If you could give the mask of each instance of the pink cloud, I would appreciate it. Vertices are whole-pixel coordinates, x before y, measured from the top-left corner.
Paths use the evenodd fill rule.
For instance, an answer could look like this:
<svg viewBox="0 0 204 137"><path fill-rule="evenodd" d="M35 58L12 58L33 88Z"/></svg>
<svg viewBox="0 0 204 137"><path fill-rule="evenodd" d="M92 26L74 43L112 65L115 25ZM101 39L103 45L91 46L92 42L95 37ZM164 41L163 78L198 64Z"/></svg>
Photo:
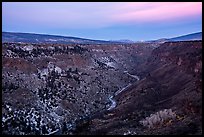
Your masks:
<svg viewBox="0 0 204 137"><path fill-rule="evenodd" d="M197 15L201 17L202 13L202 2L109 2L87 2L85 3L81 2L73 3L75 2L55 3L40 3L3 3L2 13L4 22L8 20L8 22L22 22L27 24L45 26L45 27L49 26L52 27L56 26L60 28L103 28L112 26L120 24L136 23L140 24L145 23L172 21L180 20L188 18L191 20L191 18Z"/></svg>
<svg viewBox="0 0 204 137"><path fill-rule="evenodd" d="M114 14L112 17L113 20L115 20L123 22L129 22L133 21L138 22L167 21L172 20L176 20L188 17L190 18L196 15L202 15L202 2L166 2L148 3L144 3L140 2L142 3L127 3L123 5L117 5L120 6L115 8L123 11L118 11L118 14Z"/></svg>

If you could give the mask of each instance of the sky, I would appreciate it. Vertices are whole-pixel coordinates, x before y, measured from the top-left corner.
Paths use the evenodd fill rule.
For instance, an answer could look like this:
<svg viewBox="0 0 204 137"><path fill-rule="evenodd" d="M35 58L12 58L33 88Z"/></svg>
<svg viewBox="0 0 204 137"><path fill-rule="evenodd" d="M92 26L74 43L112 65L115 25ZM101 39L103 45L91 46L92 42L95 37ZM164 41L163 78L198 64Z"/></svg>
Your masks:
<svg viewBox="0 0 204 137"><path fill-rule="evenodd" d="M2 2L2 31L11 32L23 32L30 33L49 34L78 37L101 40L116 40L127 39L135 41L152 40L163 38L169 38L196 32L202 32L202 2Z"/></svg>

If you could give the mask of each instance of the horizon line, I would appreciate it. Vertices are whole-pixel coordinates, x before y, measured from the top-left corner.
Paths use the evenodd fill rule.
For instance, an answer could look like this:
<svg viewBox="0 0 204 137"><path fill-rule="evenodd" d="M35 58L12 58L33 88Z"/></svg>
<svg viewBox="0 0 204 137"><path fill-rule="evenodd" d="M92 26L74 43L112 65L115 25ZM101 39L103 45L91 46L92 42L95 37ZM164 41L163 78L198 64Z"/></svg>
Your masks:
<svg viewBox="0 0 204 137"><path fill-rule="evenodd" d="M175 37L179 37L192 34L201 33L203 32L201 31L193 32L185 34L182 34L177 36L169 37L171 38L162 37L155 39L143 40L139 40L125 39L121 39L123 38L114 40L108 39L110 40L104 39L97 39L82 37L74 36L59 34L51 34L45 33L29 32L25 32L9 31L2 31L2 33L6 32L7 33L20 33L29 34L44 35L54 36L65 37L69 37L83 39L91 40L106 41L114 41L125 40L129 40L134 42L141 41L149 41L163 39L170 39Z"/></svg>

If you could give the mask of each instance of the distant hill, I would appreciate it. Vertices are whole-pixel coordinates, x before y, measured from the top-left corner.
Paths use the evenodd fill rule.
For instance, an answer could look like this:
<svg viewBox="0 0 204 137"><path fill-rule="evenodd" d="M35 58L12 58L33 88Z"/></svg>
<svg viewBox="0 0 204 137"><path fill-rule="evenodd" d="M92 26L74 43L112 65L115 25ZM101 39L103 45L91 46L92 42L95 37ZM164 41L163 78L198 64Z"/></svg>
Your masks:
<svg viewBox="0 0 204 137"><path fill-rule="evenodd" d="M189 41L198 40L202 40L202 32L197 32L199 33L194 33L180 36L171 38L164 38L156 40L144 41L146 42L150 42L161 43L175 41Z"/></svg>
<svg viewBox="0 0 204 137"><path fill-rule="evenodd" d="M202 32L197 32L199 33L194 33L190 34L177 37L171 38L170 37L169 41L185 41L198 40L202 40Z"/></svg>
<svg viewBox="0 0 204 137"><path fill-rule="evenodd" d="M128 44L135 43L134 41L128 40L112 40L108 41L102 40L95 40L82 38L65 36L51 35L43 34L25 33L7 32L2 32L2 42L14 42L33 43L38 43L61 44ZM194 33L177 37L171 38L162 38L157 40L153 40L145 41L143 42L152 43L163 43L169 41L187 41L198 40L202 40L202 32L197 32L199 33Z"/></svg>
<svg viewBox="0 0 204 137"><path fill-rule="evenodd" d="M116 42L100 40L94 40L82 38L74 37L63 36L51 35L42 34L26 33L22 33L6 32L2 32L2 42L15 42L32 43L47 43L56 44L54 43L63 44L104 44L121 43L125 43L123 42Z"/></svg>

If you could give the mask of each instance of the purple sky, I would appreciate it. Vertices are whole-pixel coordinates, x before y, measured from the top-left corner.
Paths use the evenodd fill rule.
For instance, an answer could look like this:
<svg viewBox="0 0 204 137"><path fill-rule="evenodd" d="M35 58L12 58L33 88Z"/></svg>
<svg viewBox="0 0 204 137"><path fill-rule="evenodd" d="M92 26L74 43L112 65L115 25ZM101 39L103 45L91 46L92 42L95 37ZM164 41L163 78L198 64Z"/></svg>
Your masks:
<svg viewBox="0 0 204 137"><path fill-rule="evenodd" d="M163 38L167 38L202 31L202 2L95 2L56 2L52 3L42 2L3 2L2 13L2 25L3 31L20 32L27 32L45 34L54 34L68 36L72 36L95 39L108 40L128 39L136 41L137 40L149 40Z"/></svg>

